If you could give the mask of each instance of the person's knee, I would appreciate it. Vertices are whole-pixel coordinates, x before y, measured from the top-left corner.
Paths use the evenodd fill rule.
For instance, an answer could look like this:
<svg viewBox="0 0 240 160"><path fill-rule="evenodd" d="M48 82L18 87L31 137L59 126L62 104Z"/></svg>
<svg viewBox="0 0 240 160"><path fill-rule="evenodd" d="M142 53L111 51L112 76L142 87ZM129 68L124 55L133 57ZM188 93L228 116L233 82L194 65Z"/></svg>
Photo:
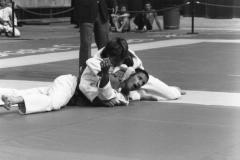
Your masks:
<svg viewBox="0 0 240 160"><path fill-rule="evenodd" d="M53 99L52 105L51 108L52 106L51 110L59 110L66 105L68 105L66 104L70 101L71 97L72 96L66 96L64 97L56 97L54 101Z"/></svg>
<svg viewBox="0 0 240 160"><path fill-rule="evenodd" d="M20 31L16 28L15 27L14 34L15 37L20 37L21 35Z"/></svg>

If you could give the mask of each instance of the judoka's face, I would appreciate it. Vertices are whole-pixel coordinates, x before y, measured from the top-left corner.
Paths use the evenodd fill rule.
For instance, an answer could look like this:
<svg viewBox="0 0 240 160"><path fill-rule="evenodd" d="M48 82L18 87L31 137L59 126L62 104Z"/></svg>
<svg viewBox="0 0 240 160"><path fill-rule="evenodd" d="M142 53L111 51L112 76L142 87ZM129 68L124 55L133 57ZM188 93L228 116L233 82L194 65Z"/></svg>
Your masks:
<svg viewBox="0 0 240 160"><path fill-rule="evenodd" d="M148 79L148 77L146 76L147 75L141 72L138 73L130 77L126 82L126 89L130 91L136 90L143 86L143 85L147 83Z"/></svg>

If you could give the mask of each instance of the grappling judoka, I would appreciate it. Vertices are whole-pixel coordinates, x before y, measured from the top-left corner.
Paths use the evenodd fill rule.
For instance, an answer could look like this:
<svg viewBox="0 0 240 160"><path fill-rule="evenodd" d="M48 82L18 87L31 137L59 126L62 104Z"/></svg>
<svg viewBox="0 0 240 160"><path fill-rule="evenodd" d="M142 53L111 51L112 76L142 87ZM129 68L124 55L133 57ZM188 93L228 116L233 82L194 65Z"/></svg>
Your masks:
<svg viewBox="0 0 240 160"><path fill-rule="evenodd" d="M96 83L101 79L98 75L101 69L99 61L97 64L96 60L100 59L105 58L106 53L109 47L110 48L116 48L113 50L120 50L119 53L123 52L127 52L127 55L125 59L122 58L123 61L121 63L125 65L129 68L128 70L132 69L133 70L137 68L144 69L141 59L135 54L133 50L128 49L128 45L126 41L121 39L122 40L114 42L114 40L110 43L104 48L100 50L95 54L94 59L89 59L87 62L87 66L88 66L84 72L83 72L80 83L80 89L91 102L93 102L96 97L96 89L97 91ZM154 101L165 100L174 100L180 98L182 93L184 93L179 87L171 86L169 86L157 78L151 75L149 75L149 79L146 85L145 85L136 91L132 92L129 93L129 96L130 100L150 100ZM111 72L116 72L113 70L118 70L118 69L120 65L119 64L111 68L110 69ZM118 43L123 43L119 45L118 44ZM120 49L118 48L120 45ZM121 50L122 47L122 52Z"/></svg>
<svg viewBox="0 0 240 160"><path fill-rule="evenodd" d="M56 78L51 86L25 90L7 89L1 88L0 91L1 97L5 104L6 108L10 107L15 104L18 104L19 110L20 112L25 114L57 110L64 106L69 102L79 88L81 91L93 105L103 105L108 106L125 105L129 104L129 100L170 100L179 98L181 95L181 90L177 87L169 86L158 79L146 73L143 69L142 61L138 58L134 52L128 49L127 43L124 39L116 38L108 43L105 48L99 50L97 54L86 62L87 66L83 72L81 78L80 82L78 85L77 77L72 75L64 75Z"/></svg>
<svg viewBox="0 0 240 160"><path fill-rule="evenodd" d="M89 84L95 87L96 90L92 90L94 97L98 99L101 105L111 106L116 105L128 105L128 94L130 90L138 89L147 82L148 78L148 73L142 70L137 70L130 73L127 66L121 68L122 62L127 55L128 57L128 52L123 52L120 42L116 42L121 40L120 38L116 41L110 41L106 47L105 52L104 58L100 58L96 57L91 58L86 62L87 66L83 74L82 73L80 84L78 85L77 77L72 75L63 75L56 78L51 86L45 87L35 88L24 90L20 90L5 88L0 88L0 93L3 101L6 108L11 108L11 106L17 104L21 113L26 114L49 111L57 110L66 105L71 99L79 88L80 88L84 95L88 95L81 88L82 84L85 86ZM90 65L92 61L94 64L98 64L100 67L97 77L92 76L86 73L94 67ZM111 84L110 80L115 80L115 81ZM127 43L122 39L123 43ZM120 46L120 50L116 49ZM92 80L96 80L94 84ZM120 92L122 88L124 92ZM125 79L121 78L125 76ZM92 103L94 105L98 104ZM110 94L110 98L108 97Z"/></svg>

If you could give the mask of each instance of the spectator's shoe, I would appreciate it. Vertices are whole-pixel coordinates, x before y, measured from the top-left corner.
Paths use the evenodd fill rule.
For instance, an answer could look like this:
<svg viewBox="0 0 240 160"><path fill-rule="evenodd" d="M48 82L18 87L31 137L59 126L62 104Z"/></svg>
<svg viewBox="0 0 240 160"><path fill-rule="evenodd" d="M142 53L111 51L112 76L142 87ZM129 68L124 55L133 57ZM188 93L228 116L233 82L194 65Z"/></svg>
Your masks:
<svg viewBox="0 0 240 160"><path fill-rule="evenodd" d="M147 27L145 26L144 26L142 31L147 31Z"/></svg>
<svg viewBox="0 0 240 160"><path fill-rule="evenodd" d="M6 32L5 35L7 37L19 37L20 35L15 33L15 34L14 36L12 32Z"/></svg>

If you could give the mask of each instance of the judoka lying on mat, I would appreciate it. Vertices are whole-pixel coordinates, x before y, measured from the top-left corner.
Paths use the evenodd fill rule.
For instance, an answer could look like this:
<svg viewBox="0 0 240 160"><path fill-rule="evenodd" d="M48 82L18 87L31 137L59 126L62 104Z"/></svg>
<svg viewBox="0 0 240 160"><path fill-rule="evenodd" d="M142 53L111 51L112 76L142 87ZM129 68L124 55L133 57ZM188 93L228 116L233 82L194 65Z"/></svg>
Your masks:
<svg viewBox="0 0 240 160"><path fill-rule="evenodd" d="M77 89L77 77L70 75L63 75L58 77L54 80L53 84L47 87L42 87L23 90L12 89L6 88L1 88L0 91L2 100L6 109L10 109L12 107L17 105L19 109L20 113L27 114L41 112L56 110L60 109L64 106L68 104L71 99L74 98L74 95ZM92 104L95 105L103 105L107 106L122 105L126 105L129 103L128 99L128 95L129 91L138 89L148 81L148 75L146 71L138 69L132 74L128 76L126 80L125 80L120 83L117 83L119 75L124 75L123 70L118 71L114 74L109 75L109 74L103 71L102 78L99 84L99 95L97 96L99 99L98 104ZM106 100L105 96L110 94L115 96L113 97L115 98L107 99ZM111 85L115 87L116 89L112 89ZM108 80L112 79L112 83Z"/></svg>
<svg viewBox="0 0 240 160"><path fill-rule="evenodd" d="M142 62L138 57L133 51L128 49L128 45L126 41L120 38L116 38L116 39L106 45L106 47L98 51L94 57L87 60L87 66L82 75L79 87L82 92L87 98L90 102L97 104L98 102L98 89L97 85L102 77L99 74L101 70L101 66L100 64L103 58L106 58L109 48L115 48L116 53L111 53L111 55L122 53L124 53L125 57L123 57L119 60L111 60L112 64L109 69L109 73L113 73L118 70L120 65L123 64L127 66L127 72L129 73L133 70L137 68L144 69ZM128 93L130 100L150 100L154 101L163 100L174 100L180 98L182 93L184 93L179 87L169 86L160 80L150 75L149 74L149 79L147 83L142 87L136 91ZM106 99L113 99L112 105L115 105L114 98L117 95L109 94L104 97ZM118 105L118 102L115 103Z"/></svg>

